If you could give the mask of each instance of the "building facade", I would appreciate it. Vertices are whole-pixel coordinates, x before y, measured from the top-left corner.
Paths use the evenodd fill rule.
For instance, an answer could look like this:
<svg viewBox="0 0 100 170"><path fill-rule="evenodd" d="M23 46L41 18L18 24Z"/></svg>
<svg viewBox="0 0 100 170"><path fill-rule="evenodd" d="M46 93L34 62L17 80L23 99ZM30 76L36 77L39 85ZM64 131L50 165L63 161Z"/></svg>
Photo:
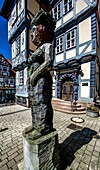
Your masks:
<svg viewBox="0 0 100 170"><path fill-rule="evenodd" d="M59 0L57 1L53 1L54 5L52 10L53 16L54 17L56 21L55 38L55 43L54 41L55 49L54 73L53 88L53 95L54 97L66 100L71 100L71 97L73 97L73 100L77 100L85 102L88 101L88 102L92 102L97 94L99 89L97 81L98 75L96 71L97 56L96 43L97 36L96 19L97 5L97 1L91 0Z"/></svg>
<svg viewBox="0 0 100 170"><path fill-rule="evenodd" d="M49 2L43 1L44 2L37 0L39 1L33 0L11 0L11 2L13 3L9 4L9 0L6 0L3 6L1 11L1 15L5 18L8 19L8 39L11 44L12 50L12 67L16 72L16 95L15 93L16 99L16 103L29 107L29 101L27 84L28 72L28 59L31 54L36 48L31 41L31 35L30 37L31 29L31 23L32 19L37 12L41 9L46 10L48 10L49 6ZM45 2L45 6L44 4Z"/></svg>
<svg viewBox="0 0 100 170"><path fill-rule="evenodd" d="M1 53L0 55L0 103L8 102L11 101L15 101L15 72L16 71L12 70L12 65L10 61L5 58Z"/></svg>

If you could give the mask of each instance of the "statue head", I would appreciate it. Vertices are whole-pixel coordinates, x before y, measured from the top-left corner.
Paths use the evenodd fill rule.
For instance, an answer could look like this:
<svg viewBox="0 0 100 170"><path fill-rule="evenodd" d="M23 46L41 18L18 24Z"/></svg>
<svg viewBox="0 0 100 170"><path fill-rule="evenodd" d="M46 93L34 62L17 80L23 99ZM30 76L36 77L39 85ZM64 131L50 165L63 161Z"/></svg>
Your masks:
<svg viewBox="0 0 100 170"><path fill-rule="evenodd" d="M41 11L39 11L34 17L31 24L32 25L31 32L32 42L37 46L42 45L44 43L51 43L53 39L54 35L54 31L56 24L55 20L52 17L49 13Z"/></svg>

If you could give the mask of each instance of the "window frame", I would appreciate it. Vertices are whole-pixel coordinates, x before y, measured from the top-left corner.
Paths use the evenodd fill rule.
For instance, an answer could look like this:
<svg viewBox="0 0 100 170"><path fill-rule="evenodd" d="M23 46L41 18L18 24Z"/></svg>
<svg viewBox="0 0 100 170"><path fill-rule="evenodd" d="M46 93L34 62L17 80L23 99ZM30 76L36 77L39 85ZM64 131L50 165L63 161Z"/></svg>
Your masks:
<svg viewBox="0 0 100 170"><path fill-rule="evenodd" d="M63 0L63 10L63 14L65 14L72 10L73 8L73 0L68 0L68 2L66 3L64 3L65 0ZM71 2L72 7L70 9L70 4L69 3ZM67 6L67 11L65 11L65 7Z"/></svg>
<svg viewBox="0 0 100 170"><path fill-rule="evenodd" d="M60 36L56 38L56 54L62 53L64 50L64 45L63 47L64 41L64 34L60 35ZM59 44L57 46L57 40L58 42ZM62 38L62 43L60 39ZM58 52L57 50L58 48ZM58 41L58 40L59 40L60 41ZM61 48L62 48L62 49L61 50Z"/></svg>
<svg viewBox="0 0 100 170"><path fill-rule="evenodd" d="M19 71L19 85L23 85L24 83L24 70L20 70L22 71Z"/></svg>
<svg viewBox="0 0 100 170"><path fill-rule="evenodd" d="M67 31L66 34L66 50L68 50L72 48L76 47L76 28L74 28L72 29ZM72 33L74 30L74 37L72 37ZM67 39L67 35L70 34L69 37L69 39ZM72 41L74 40L74 45L72 45L73 42ZM68 41L69 43L69 48L68 45Z"/></svg>
<svg viewBox="0 0 100 170"><path fill-rule="evenodd" d="M19 35L16 40L15 42L16 44L16 57L19 53L20 55L21 49L21 35ZM18 48L19 48L19 49L18 50Z"/></svg>
<svg viewBox="0 0 100 170"><path fill-rule="evenodd" d="M60 2L54 7L53 12L54 18L56 21L60 19L61 17L61 2ZM55 14L55 8L57 8L57 12ZM60 4L60 8L59 10L59 6ZM55 16L56 14L56 18ZM60 16L59 17L59 15L60 15Z"/></svg>

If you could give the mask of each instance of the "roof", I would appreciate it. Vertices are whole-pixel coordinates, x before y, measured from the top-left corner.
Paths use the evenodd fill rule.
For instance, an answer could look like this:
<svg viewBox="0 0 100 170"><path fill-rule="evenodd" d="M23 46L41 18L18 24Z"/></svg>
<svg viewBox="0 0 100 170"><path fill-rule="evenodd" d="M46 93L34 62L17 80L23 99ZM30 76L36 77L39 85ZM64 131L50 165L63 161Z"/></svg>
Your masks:
<svg viewBox="0 0 100 170"><path fill-rule="evenodd" d="M6 59L11 66L12 64L10 60L6 58Z"/></svg>
<svg viewBox="0 0 100 170"><path fill-rule="evenodd" d="M15 0L5 0L1 10L0 13L1 16L8 20L9 17L14 6L15 2ZM58 1L56 0L36 0L41 6L44 10L49 12L54 4Z"/></svg>
<svg viewBox="0 0 100 170"><path fill-rule="evenodd" d="M0 13L1 16L8 20L9 17L13 8L15 1L16 0L5 0L1 10Z"/></svg>

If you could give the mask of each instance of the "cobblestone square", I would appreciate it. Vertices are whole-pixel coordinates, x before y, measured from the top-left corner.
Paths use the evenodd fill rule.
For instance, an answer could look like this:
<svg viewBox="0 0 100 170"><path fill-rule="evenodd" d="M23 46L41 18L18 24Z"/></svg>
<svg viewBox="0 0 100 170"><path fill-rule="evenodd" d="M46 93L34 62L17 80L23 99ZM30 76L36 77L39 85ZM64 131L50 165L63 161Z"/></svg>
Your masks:
<svg viewBox="0 0 100 170"><path fill-rule="evenodd" d="M81 128L79 129L74 129L68 128L68 125L73 124L71 123L76 124L71 121L71 118L76 116L77 118L77 115L67 114L55 111L54 112L54 128L56 128L58 132L60 149L61 169L62 170L100 170L100 115L98 118L94 118L88 117L84 114L78 116L84 119L84 123L76 123L77 126L81 126ZM18 169L17 164L23 160L23 149L22 132L24 128L30 125L31 125L31 113L30 109L27 108L19 105L12 105L10 106L0 107L0 170L16 170ZM97 136L94 136L95 132L97 132Z"/></svg>

